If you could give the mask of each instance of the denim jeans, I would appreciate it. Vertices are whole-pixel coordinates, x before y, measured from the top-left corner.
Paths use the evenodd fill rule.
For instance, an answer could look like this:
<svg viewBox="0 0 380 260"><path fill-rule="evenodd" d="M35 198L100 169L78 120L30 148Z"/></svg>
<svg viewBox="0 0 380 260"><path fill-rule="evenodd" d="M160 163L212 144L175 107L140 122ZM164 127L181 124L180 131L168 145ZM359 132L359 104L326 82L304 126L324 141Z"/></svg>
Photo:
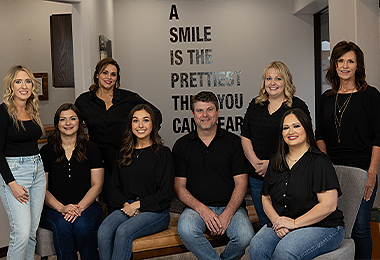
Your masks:
<svg viewBox="0 0 380 260"><path fill-rule="evenodd" d="M81 260L97 260L99 257L97 246L97 239L96 232L103 219L103 212L99 203L95 201L85 210L81 214L73 223L67 222L62 214L59 212L46 206L43 209L40 223L40 227L51 230L53 234L54 247L57 255L57 260L73 260L78 259L77 254L77 248L79 252Z"/></svg>
<svg viewBox="0 0 380 260"><path fill-rule="evenodd" d="M101 260L113 260L130 259L132 252L132 242L137 238L160 232L168 228L170 221L170 217L169 210L166 210L160 213L150 212L142 212L135 216L130 218L120 210L116 210L108 216L103 222L99 228L98 233L98 239L99 255Z"/></svg>
<svg viewBox="0 0 380 260"><path fill-rule="evenodd" d="M6 159L12 173L18 185L22 185L28 190L29 198L29 202L25 204L20 203L14 196L9 186L4 181L0 175L0 196L5 209L7 213L11 229L10 238L7 255L7 260L34 260L34 254L36 242L36 231L38 227L46 190L46 179L40 155L34 155L36 156L16 157L7 157Z"/></svg>
<svg viewBox="0 0 380 260"><path fill-rule="evenodd" d="M289 260L294 259L311 259L317 256L338 249L342 242L344 237L344 227L341 226L329 228L321 227L310 227L300 228L292 231L282 238L279 238L272 228L266 226L265 224L253 238L249 246L249 255L251 260L274 259L285 259Z"/></svg>
<svg viewBox="0 0 380 260"><path fill-rule="evenodd" d="M372 247L373 247L371 234L370 223L371 213L375 198L378 186L378 181L376 178L376 183L369 202L362 199L361 204L359 208L353 228L351 237L355 242L355 259L372 259Z"/></svg>
<svg viewBox="0 0 380 260"><path fill-rule="evenodd" d="M263 181L254 178L249 176L249 180L250 188L253 204L255 208L257 216L258 216L260 225L263 226L269 222L270 221L268 217L266 215L263 209L262 200L262 196L260 193L262 189Z"/></svg>
<svg viewBox="0 0 380 260"><path fill-rule="evenodd" d="M180 216L178 223L178 233L185 246L199 259L240 259L244 254L246 248L250 242L254 234L254 231L251 223L248 217L246 209L239 207L238 209L232 218L226 232L227 237L230 239L225 249L220 256L218 254L203 234L207 229L205 222L197 212L190 208L186 208ZM224 211L225 207L208 207L212 210L219 216Z"/></svg>

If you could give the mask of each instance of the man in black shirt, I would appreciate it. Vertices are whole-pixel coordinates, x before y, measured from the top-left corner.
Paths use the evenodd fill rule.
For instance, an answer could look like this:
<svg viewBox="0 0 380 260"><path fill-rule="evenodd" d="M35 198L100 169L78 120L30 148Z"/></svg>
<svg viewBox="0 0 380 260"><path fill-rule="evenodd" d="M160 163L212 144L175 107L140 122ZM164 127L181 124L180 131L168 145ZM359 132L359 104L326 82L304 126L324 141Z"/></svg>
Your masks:
<svg viewBox="0 0 380 260"><path fill-rule="evenodd" d="M244 254L245 250L254 234L253 229L245 208L244 198L247 191L248 179L247 173L249 169L241 145L240 138L236 135L218 127L217 122L219 114L218 101L214 93L203 90L191 99L191 109L197 129L177 140L173 148L173 156L176 166L175 191L178 198L187 206L179 218L178 227L178 233L186 247L199 259L240 259ZM213 236L226 234L230 240L220 257L203 234L206 230Z"/></svg>

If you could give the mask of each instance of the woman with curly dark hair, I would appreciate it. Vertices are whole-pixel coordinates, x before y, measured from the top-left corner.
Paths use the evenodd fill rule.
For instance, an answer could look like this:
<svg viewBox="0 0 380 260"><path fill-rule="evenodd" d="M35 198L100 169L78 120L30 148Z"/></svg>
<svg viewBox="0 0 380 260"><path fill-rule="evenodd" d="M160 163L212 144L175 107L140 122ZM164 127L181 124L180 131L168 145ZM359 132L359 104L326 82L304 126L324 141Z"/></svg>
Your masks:
<svg viewBox="0 0 380 260"><path fill-rule="evenodd" d="M321 97L320 109L316 121L316 136L318 147L329 156L332 162L337 165L345 165L360 168L368 171L367 180L362 202L352 232L352 237L355 242L355 259L370 259L372 254L372 241L370 227L370 216L377 189L377 171L380 160L380 120L379 116L380 106L380 94L377 89L367 84L364 63L364 55L359 46L352 42L341 41L334 46L331 56L330 65L327 71L326 78L331 86Z"/></svg>
<svg viewBox="0 0 380 260"><path fill-rule="evenodd" d="M149 105L141 104L134 107L128 116L127 125L117 163L114 169L112 179L112 188L114 193L112 206L118 208L104 220L98 231L98 242L100 259L129 259L132 253L132 243L134 239L162 231L168 227L170 220L169 210L174 188L174 167L170 149L164 146L158 133L159 126L155 113Z"/></svg>
<svg viewBox="0 0 380 260"><path fill-rule="evenodd" d="M58 260L69 259L77 260L77 249L82 260L94 260L99 259L96 237L96 232L103 219L103 212L101 206L96 200L102 189L104 172L103 163L99 149L94 143L86 139L81 113L77 107L70 103L65 103L59 107L54 116L54 124L55 128L48 137L48 144L44 145L40 151L44 165L47 182L47 187L45 199L45 203L40 222L40 226L53 232L54 246Z"/></svg>

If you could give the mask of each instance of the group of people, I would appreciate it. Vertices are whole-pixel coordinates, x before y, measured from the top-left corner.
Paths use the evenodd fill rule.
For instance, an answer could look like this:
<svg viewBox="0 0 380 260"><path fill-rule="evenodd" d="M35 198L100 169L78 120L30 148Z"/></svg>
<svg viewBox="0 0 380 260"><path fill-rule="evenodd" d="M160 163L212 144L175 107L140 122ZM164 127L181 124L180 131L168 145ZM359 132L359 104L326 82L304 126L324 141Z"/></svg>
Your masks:
<svg viewBox="0 0 380 260"><path fill-rule="evenodd" d="M377 115L380 110L380 94L377 89L368 85L365 80L364 55L356 43L341 41L334 47L326 77L332 88L321 96L321 105L317 114L315 137L313 131L310 113L305 102L296 97L291 73L285 64L279 61L272 62L264 70L259 95L251 101L245 115L240 137L218 126L219 102L214 92L202 91L191 98L191 109L196 129L178 139L171 150L163 144L159 132L162 116L158 109L137 94L120 88L120 67L113 58L105 58L97 63L90 90L80 95L74 104L66 103L60 106L54 115L54 130L49 134L48 143L39 150L37 142L44 130L39 116L38 97L36 81L29 69L20 65L11 68L4 80L4 101L0 106L0 145L1 199L8 215L11 231L7 256L9 260L20 259L34 259L37 226L52 230L57 259L77 259L77 250L82 259L130 259L133 239L166 230L170 221L169 208L174 194L186 205L178 221L178 233L185 246L199 259L241 259L248 245L250 259L310 259L339 248L344 236L344 215L336 206L341 192L333 164L357 167L367 171L367 183L352 234L355 244L355 259L370 259L372 250L370 227L370 215L377 189L377 170L380 160L380 121ZM261 228L256 235L245 208L245 197L249 186ZM220 256L204 235L206 231L212 236L226 235L230 240ZM105 203L108 216L104 219L98 197ZM89 139L85 135L83 121L88 129Z"/></svg>

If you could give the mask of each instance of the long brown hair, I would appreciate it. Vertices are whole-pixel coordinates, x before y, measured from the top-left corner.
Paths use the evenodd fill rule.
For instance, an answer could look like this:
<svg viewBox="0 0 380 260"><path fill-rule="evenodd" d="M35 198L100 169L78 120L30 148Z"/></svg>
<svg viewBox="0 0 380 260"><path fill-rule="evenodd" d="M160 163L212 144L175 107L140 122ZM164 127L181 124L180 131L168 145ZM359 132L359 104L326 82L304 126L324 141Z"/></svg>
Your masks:
<svg viewBox="0 0 380 260"><path fill-rule="evenodd" d="M83 118L81 113L79 109L75 105L71 103L63 103L57 110L54 117L54 130L49 134L48 139L48 143L52 150L57 154L57 158L56 163L61 162L65 156L65 152L62 146L61 133L58 127L58 125L62 111L73 110L77 116L79 121L79 127L77 131L77 138L75 148L73 152L73 155L76 159L80 163L87 159L86 154L86 146L87 140L86 136L84 132Z"/></svg>
<svg viewBox="0 0 380 260"><path fill-rule="evenodd" d="M328 96L334 95L338 92L340 85L340 79L336 70L337 63L340 57L351 50L355 53L357 65L357 68L355 72L355 85L358 92L363 92L367 87L365 68L364 61L364 55L362 51L359 46L352 42L340 41L334 47L331 55L329 68L327 70L326 79L331 86L331 90L329 91Z"/></svg>
<svg viewBox="0 0 380 260"><path fill-rule="evenodd" d="M44 128L40 119L39 116L40 109L38 105L39 101L37 82L31 70L23 65L18 65L11 67L3 81L4 86L4 90L3 101L6 105L9 116L11 117L16 128L20 131L20 127L25 130L24 124L18 117L18 112L17 108L14 103L14 96L13 85L16 78L18 72L22 71L26 72L32 81L32 92L31 96L27 99L26 104L26 110L31 117L33 122L37 124L41 129L44 133Z"/></svg>
<svg viewBox="0 0 380 260"><path fill-rule="evenodd" d="M286 104L286 106L291 107L292 107L292 98L293 98L296 91L296 87L293 85L292 76L289 69L283 62L279 61L272 61L264 70L262 77L262 81L258 97L256 97L255 102L257 104L264 105L264 102L268 100L269 96L265 89L265 82L267 71L271 68L278 70L285 83L285 88L284 93L286 100L287 98Z"/></svg>
<svg viewBox="0 0 380 260"><path fill-rule="evenodd" d="M118 161L118 165L120 168L131 164L133 160L133 153L135 148L137 137L133 134L132 129L132 124L133 116L136 111L144 110L149 113L152 121L152 130L150 134L150 139L152 143L151 149L157 154L157 151L163 146L163 142L158 132L159 127L156 115L152 109L148 104L139 104L134 107L130 112L128 116L126 130L123 137L122 144L120 152L122 158Z"/></svg>
<svg viewBox="0 0 380 260"><path fill-rule="evenodd" d="M113 59L109 57L101 60L97 63L93 77L94 84L91 85L89 89L92 93L92 91L97 91L99 88L99 82L98 75L103 72L103 71L106 67L106 66L110 64L115 66L117 69L117 78L115 84L115 88L119 88L120 86L120 68L117 62Z"/></svg>
<svg viewBox="0 0 380 260"><path fill-rule="evenodd" d="M282 135L283 124L285 117L291 114L294 114L301 124L305 130L307 136L306 140L310 146L318 149L315 138L313 133L312 124L310 119L301 109L297 108L293 108L285 112L281 120L280 126L279 137L279 143L278 150L274 158L273 163L273 169L278 172L282 172L286 170L286 156L289 152L289 148Z"/></svg>

